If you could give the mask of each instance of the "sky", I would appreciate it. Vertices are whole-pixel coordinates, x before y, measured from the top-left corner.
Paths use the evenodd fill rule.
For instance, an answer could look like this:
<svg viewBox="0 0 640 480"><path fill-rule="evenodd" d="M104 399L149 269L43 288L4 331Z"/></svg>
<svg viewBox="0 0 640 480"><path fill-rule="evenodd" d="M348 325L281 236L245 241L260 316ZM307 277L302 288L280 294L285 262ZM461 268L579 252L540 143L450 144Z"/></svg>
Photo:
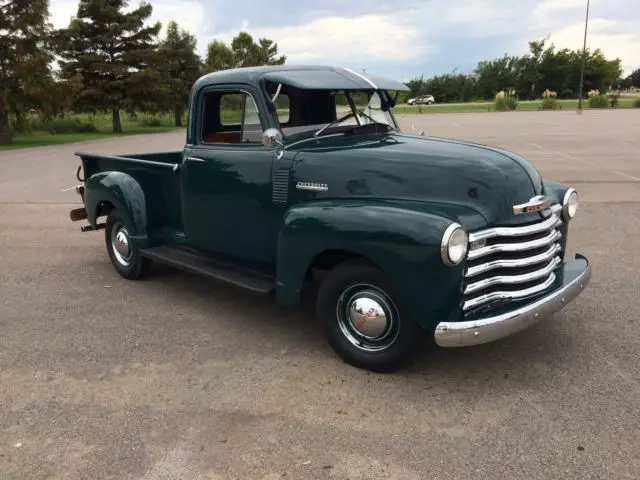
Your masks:
<svg viewBox="0 0 640 480"><path fill-rule="evenodd" d="M398 2L381 0L247 0L149 0L153 7L152 20L162 21L163 26L172 19L195 35L198 41L198 51L204 58L207 44L215 38L229 43L239 31L246 30L256 39L265 37L277 41L279 53L287 56L287 64L325 64L378 74L405 82L421 75L472 71L479 61L499 57L504 54L521 55L528 52L528 41L546 37L558 47L581 49L583 44L586 0L405 0ZM587 48L601 48L607 57L621 59L625 75L640 67L640 0L590 0ZM51 20L55 27L65 27L77 10L77 0L50 0ZM139 0L130 0L129 8L137 7Z"/></svg>

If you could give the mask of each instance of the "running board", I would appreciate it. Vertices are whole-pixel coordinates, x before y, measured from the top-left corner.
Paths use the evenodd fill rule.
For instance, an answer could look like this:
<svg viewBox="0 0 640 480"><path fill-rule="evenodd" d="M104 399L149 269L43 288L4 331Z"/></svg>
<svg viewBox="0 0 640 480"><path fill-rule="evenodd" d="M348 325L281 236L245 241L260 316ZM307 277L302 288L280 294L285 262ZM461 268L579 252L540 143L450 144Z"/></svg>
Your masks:
<svg viewBox="0 0 640 480"><path fill-rule="evenodd" d="M200 275L210 279L261 294L271 294L275 289L275 279L263 273L227 263L223 263L199 252L178 247L164 245L140 250L142 256L161 263L167 264L179 269Z"/></svg>

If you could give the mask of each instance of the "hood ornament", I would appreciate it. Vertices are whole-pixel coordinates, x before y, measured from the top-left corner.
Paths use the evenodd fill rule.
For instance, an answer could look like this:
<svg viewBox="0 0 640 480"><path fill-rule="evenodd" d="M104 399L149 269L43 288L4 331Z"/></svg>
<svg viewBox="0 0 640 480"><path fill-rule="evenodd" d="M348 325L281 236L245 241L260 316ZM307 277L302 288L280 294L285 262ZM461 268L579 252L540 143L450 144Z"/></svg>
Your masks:
<svg viewBox="0 0 640 480"><path fill-rule="evenodd" d="M531 198L528 202L521 204L512 206L514 215L518 215L536 212L548 209L550 207L551 203L550 199L544 195L540 195Z"/></svg>

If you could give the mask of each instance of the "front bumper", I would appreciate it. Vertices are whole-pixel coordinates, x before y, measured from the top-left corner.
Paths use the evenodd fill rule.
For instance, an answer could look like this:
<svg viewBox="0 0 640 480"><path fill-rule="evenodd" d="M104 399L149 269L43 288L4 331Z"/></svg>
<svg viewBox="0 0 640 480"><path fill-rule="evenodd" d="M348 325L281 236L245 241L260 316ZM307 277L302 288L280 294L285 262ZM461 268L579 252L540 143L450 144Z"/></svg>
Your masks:
<svg viewBox="0 0 640 480"><path fill-rule="evenodd" d="M531 326L546 317L560 310L579 295L589 283L591 275L591 268L587 258L576 253L576 258L563 264L558 276L561 280L560 286L547 295L523 307L492 317L460 322L440 322L437 326L434 336L437 344L443 347L453 347L470 346L489 342L506 337Z"/></svg>

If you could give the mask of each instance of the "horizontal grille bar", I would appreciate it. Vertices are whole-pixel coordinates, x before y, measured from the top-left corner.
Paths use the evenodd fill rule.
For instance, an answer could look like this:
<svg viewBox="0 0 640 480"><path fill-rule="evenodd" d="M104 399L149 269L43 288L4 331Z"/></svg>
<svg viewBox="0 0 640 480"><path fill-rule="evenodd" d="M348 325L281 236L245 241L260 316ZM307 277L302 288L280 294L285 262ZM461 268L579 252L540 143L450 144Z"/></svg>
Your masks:
<svg viewBox="0 0 640 480"><path fill-rule="evenodd" d="M561 251L561 246L556 243L551 246L544 252L540 254L520 259L502 259L490 261L475 266L469 267L465 275L468 279L490 271L501 268L513 268L526 267L547 261L555 256L559 252Z"/></svg>
<svg viewBox="0 0 640 480"><path fill-rule="evenodd" d="M467 263L464 275L465 279L463 289L464 295L463 308L465 312L494 301L509 301L527 297L543 291L553 284L556 278L556 270L562 261L562 232L560 228L563 224L560 205L553 205L547 211L551 215L534 223L522 226L498 226L469 234L469 240L471 247L467 254ZM479 242L478 248L473 248L473 242Z"/></svg>
<svg viewBox="0 0 640 480"><path fill-rule="evenodd" d="M498 227L475 233L469 234L469 242L497 237L510 237L525 236L544 232L560 225L563 221L555 214L544 221L536 224L519 227Z"/></svg>
<svg viewBox="0 0 640 480"><path fill-rule="evenodd" d="M538 285L528 288L516 291L499 291L493 292L465 301L463 305L463 310L465 311L488 302L499 300L514 300L538 293L544 290L553 284L556 278L555 274L552 272L546 281Z"/></svg>
<svg viewBox="0 0 640 480"><path fill-rule="evenodd" d="M546 246L552 244L560 239L563 235L557 230L552 230L544 237L526 242L489 245L484 247L469 251L468 256L468 260L474 260L484 256L500 252L520 252L534 249Z"/></svg>
<svg viewBox="0 0 640 480"><path fill-rule="evenodd" d="M560 257L555 257L542 268L533 272L516 275L506 275L496 276L480 280L476 282L468 284L464 292L466 294L470 294L494 285L505 284L511 285L525 283L533 281L547 277L561 261Z"/></svg>

